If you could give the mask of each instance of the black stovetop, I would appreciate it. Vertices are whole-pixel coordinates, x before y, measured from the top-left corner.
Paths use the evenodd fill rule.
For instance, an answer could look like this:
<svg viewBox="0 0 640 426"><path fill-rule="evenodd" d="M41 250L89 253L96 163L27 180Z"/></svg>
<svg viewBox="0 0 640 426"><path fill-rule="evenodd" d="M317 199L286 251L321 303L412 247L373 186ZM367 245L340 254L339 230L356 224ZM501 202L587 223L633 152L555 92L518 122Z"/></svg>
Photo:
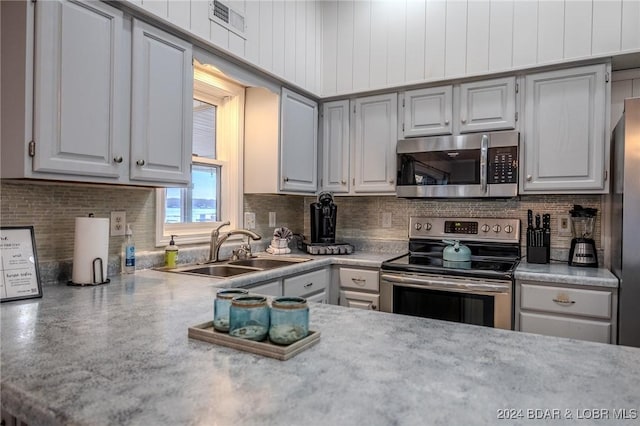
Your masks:
<svg viewBox="0 0 640 426"><path fill-rule="evenodd" d="M451 262L442 260L442 251L448 245L440 241L421 240L419 241L410 241L408 253L389 260L382 263L382 271L434 274L500 279L512 279L514 271L520 259L520 249L518 244L513 244L478 242L463 242L472 251L471 262Z"/></svg>

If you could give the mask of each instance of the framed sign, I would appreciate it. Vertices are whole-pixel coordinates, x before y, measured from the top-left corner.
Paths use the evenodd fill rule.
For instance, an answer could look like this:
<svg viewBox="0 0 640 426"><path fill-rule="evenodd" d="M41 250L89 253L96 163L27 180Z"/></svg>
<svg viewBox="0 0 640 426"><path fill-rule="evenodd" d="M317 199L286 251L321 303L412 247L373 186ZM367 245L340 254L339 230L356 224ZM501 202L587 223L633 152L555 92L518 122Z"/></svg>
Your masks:
<svg viewBox="0 0 640 426"><path fill-rule="evenodd" d="M24 299L42 297L42 291L39 274L33 226L17 226L13 227L0 227L0 252L1 256L0 269L0 298L1 302Z"/></svg>

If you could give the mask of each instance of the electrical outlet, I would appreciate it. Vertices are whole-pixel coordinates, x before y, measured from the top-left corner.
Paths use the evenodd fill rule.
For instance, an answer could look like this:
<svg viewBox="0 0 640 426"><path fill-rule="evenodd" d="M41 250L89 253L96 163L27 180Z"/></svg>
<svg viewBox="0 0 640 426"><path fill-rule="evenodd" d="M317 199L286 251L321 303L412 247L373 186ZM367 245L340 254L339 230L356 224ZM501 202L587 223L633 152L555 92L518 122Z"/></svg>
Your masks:
<svg viewBox="0 0 640 426"><path fill-rule="evenodd" d="M255 229L256 225L256 220L255 213L253 212L245 212L244 215L244 228L249 230L254 229Z"/></svg>
<svg viewBox="0 0 640 426"><path fill-rule="evenodd" d="M383 212L382 215L382 227L385 228L391 228L392 224L392 216L391 212Z"/></svg>
<svg viewBox="0 0 640 426"><path fill-rule="evenodd" d="M124 236L126 228L126 211L112 211L110 219L110 236Z"/></svg>
<svg viewBox="0 0 640 426"><path fill-rule="evenodd" d="M269 227L275 227L276 225L276 212L269 212Z"/></svg>
<svg viewBox="0 0 640 426"><path fill-rule="evenodd" d="M561 215L559 216L558 217L558 235L561 236L570 236L572 235L570 222L570 216L568 215Z"/></svg>

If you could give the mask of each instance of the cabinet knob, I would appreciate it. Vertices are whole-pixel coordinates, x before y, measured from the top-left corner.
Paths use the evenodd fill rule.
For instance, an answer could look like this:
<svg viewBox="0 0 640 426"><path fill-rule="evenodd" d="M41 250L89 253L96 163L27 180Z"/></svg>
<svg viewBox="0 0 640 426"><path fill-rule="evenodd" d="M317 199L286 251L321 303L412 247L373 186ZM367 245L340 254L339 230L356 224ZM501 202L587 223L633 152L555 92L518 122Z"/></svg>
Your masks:
<svg viewBox="0 0 640 426"><path fill-rule="evenodd" d="M467 120L464 118L462 119L461 120L461 121L463 124L466 123Z"/></svg>
<svg viewBox="0 0 640 426"><path fill-rule="evenodd" d="M449 120L448 119L444 121L445 126L446 125L449 125Z"/></svg>
<svg viewBox="0 0 640 426"><path fill-rule="evenodd" d="M526 180L528 181L532 181L532 175L527 175Z"/></svg>
<svg viewBox="0 0 640 426"><path fill-rule="evenodd" d="M389 180L390 185L391 184L394 184L395 180L393 179Z"/></svg>
<svg viewBox="0 0 640 426"><path fill-rule="evenodd" d="M113 161L118 164L123 162L123 157L121 156L116 156L118 157L114 157Z"/></svg>
<svg viewBox="0 0 640 426"><path fill-rule="evenodd" d="M284 177L283 181L284 179L284 182L288 182L289 180L289 178L288 177Z"/></svg>
<svg viewBox="0 0 640 426"><path fill-rule="evenodd" d="M138 166L144 166L145 164L145 160L141 159L143 160L137 160L136 163Z"/></svg>
<svg viewBox="0 0 640 426"><path fill-rule="evenodd" d="M346 181L344 180L342 180L341 183L341 185L344 185L342 186L346 185Z"/></svg>
<svg viewBox="0 0 640 426"><path fill-rule="evenodd" d="M377 310L377 306L375 305L371 305L371 309L373 310Z"/></svg>

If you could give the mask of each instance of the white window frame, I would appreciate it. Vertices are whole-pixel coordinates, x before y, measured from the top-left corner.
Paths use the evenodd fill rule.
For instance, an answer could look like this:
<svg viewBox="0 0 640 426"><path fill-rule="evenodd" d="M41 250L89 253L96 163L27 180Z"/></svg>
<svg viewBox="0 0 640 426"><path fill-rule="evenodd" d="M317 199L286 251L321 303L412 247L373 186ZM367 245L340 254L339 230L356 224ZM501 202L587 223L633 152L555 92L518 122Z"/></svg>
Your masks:
<svg viewBox="0 0 640 426"><path fill-rule="evenodd" d="M241 217L243 208L243 167L242 156L244 145L244 87L230 80L214 67L203 65L194 60L194 99L217 106L216 135L216 160L193 156L192 163L221 165L221 203L220 222L177 224L165 224L165 197L166 191L163 187L156 190L156 248L168 245L171 235L176 235L177 244L191 244L209 242L211 230L226 220L231 222L229 229L240 228L242 223Z"/></svg>

